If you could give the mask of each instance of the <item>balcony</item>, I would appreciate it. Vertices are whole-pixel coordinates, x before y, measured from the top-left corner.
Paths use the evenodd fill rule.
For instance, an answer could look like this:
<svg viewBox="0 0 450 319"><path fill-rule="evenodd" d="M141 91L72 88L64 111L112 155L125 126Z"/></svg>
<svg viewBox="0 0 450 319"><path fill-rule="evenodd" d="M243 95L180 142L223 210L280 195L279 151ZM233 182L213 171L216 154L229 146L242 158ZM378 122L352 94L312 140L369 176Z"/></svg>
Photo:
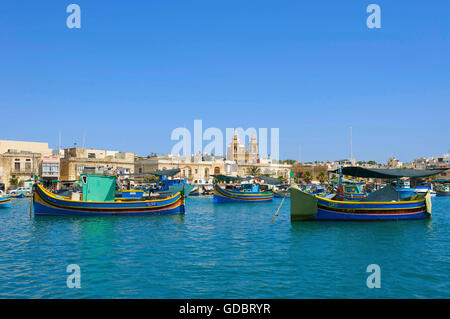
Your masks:
<svg viewBox="0 0 450 319"><path fill-rule="evenodd" d="M31 168L13 168L10 173L11 174L33 174L33 169Z"/></svg>

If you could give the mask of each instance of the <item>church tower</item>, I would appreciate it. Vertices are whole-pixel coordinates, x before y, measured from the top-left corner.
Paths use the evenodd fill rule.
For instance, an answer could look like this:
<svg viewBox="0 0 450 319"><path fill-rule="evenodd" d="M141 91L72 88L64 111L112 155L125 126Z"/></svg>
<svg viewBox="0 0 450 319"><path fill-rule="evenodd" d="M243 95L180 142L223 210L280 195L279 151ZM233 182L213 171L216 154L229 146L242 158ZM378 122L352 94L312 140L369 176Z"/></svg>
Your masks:
<svg viewBox="0 0 450 319"><path fill-rule="evenodd" d="M258 157L258 143L255 134L253 134L250 141L249 146L249 162L253 162L254 163L257 161Z"/></svg>

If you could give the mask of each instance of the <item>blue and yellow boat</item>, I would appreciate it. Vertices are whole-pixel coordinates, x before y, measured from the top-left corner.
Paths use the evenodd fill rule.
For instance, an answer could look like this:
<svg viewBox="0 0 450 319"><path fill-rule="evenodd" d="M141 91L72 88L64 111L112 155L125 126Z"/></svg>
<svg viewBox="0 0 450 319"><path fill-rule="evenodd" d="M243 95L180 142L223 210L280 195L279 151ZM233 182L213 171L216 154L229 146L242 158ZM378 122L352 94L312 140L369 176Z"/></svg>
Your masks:
<svg viewBox="0 0 450 319"><path fill-rule="evenodd" d="M10 195L6 195L0 194L0 208L10 208L11 206L11 197Z"/></svg>
<svg viewBox="0 0 450 319"><path fill-rule="evenodd" d="M415 195L405 199L401 195L394 187L390 185L372 193L366 197L357 201L351 201L331 198L331 196L339 196L340 194L323 197L311 195L304 192L294 185L290 188L291 194L291 221L304 220L328 220L365 221L388 220L417 219L422 219L431 218L431 195L429 191L425 194ZM426 177L438 174L442 171L436 170L413 170L403 169L399 170L379 169L367 169L359 167L346 167L340 169L340 176L344 175L348 175L356 177L388 179L404 177Z"/></svg>
<svg viewBox="0 0 450 319"><path fill-rule="evenodd" d="M184 194L180 192L166 197L148 200L122 200L115 197L115 193L116 177L105 175L82 175L82 184L83 190L82 194L78 193L72 193L71 197L60 196L46 190L42 185L36 184L34 188L33 200L34 216L47 215L71 215L94 216L119 215L125 216L140 215L185 214L185 201Z"/></svg>
<svg viewBox="0 0 450 319"><path fill-rule="evenodd" d="M279 198L290 197L290 194L289 190L274 190L274 192L273 190L274 198Z"/></svg>
<svg viewBox="0 0 450 319"><path fill-rule="evenodd" d="M343 188L343 194L344 200L354 201L355 200L360 200L366 197L367 195L366 193L363 185L344 185Z"/></svg>
<svg viewBox="0 0 450 319"><path fill-rule="evenodd" d="M195 187L191 192L190 190L189 196L198 196L200 195L199 188L200 187Z"/></svg>
<svg viewBox="0 0 450 319"><path fill-rule="evenodd" d="M214 187L213 199L215 203L238 202L243 203L268 202L273 200L273 191L265 191L263 192L259 191L259 187L250 187L253 186L260 186L257 184L245 184L233 189L227 189L216 183Z"/></svg>
<svg viewBox="0 0 450 319"><path fill-rule="evenodd" d="M327 220L360 221L390 220L411 219L423 219L431 217L431 202L429 193L426 195L419 195L413 196L410 200L392 201L346 201L334 200L318 196L314 196L301 191L297 186L290 187L291 195L291 221L310 220ZM379 191L391 191L396 192L394 188L389 186Z"/></svg>
<svg viewBox="0 0 450 319"><path fill-rule="evenodd" d="M435 187L434 189L436 193L437 196L450 196L450 184L445 184L447 185L440 185Z"/></svg>

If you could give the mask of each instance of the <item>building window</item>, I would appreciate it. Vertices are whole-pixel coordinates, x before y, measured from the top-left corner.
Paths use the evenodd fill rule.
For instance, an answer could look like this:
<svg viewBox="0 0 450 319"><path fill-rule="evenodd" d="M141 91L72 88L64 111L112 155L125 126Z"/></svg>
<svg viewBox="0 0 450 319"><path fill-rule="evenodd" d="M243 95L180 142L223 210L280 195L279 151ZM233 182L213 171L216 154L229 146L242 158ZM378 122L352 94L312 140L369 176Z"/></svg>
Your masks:
<svg viewBox="0 0 450 319"><path fill-rule="evenodd" d="M15 162L14 165L14 169L16 170L20 170L20 162Z"/></svg>
<svg viewBox="0 0 450 319"><path fill-rule="evenodd" d="M95 153L88 153L88 158L96 158L95 155Z"/></svg>

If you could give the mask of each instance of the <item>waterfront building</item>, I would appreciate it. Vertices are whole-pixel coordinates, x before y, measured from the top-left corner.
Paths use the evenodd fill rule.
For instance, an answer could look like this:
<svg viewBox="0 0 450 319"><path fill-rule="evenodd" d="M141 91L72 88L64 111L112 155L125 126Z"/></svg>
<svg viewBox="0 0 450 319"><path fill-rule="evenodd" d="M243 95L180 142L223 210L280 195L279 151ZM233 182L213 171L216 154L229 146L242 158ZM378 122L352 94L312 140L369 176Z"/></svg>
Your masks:
<svg viewBox="0 0 450 319"><path fill-rule="evenodd" d="M5 184L6 189L11 189L11 187L15 187L23 184L23 186L28 187L32 185L33 175L37 176L39 167L38 165L42 154L38 154L26 151L22 151L10 150L11 151L1 154L0 155L0 182ZM16 185L10 183L15 180ZM34 161L34 172L33 169L33 159Z"/></svg>
<svg viewBox="0 0 450 319"><path fill-rule="evenodd" d="M134 171L135 154L131 152L125 152L102 150L98 150L74 147L75 148L69 148L64 150L64 156L60 160L60 177L61 181L74 181L79 180L80 174L101 172L108 169L117 171L124 178L131 178Z"/></svg>
<svg viewBox="0 0 450 319"><path fill-rule="evenodd" d="M23 153L23 152L39 154L44 155L51 155L53 150L49 148L48 143L38 142L19 141L5 140L0 140L0 154L9 153Z"/></svg>
<svg viewBox="0 0 450 319"><path fill-rule="evenodd" d="M181 172L174 177L187 179L189 183L211 184L213 180L211 175L244 176L251 175L253 166L258 168L259 174L274 177L288 178L291 165L282 163L274 163L270 160L258 160L254 163L244 162L238 163L226 159L222 157L216 157L212 155L200 154L196 154L189 157L183 157L171 155L151 156L144 158L137 158L135 162L135 178L136 182L141 183L151 176L149 172L160 170L179 168Z"/></svg>
<svg viewBox="0 0 450 319"><path fill-rule="evenodd" d="M318 176L322 173L328 178L329 178L329 167L327 164L321 163L294 163L291 168L291 170L294 174L294 176L303 181L306 172L310 172L312 179L312 181L317 181L319 180Z"/></svg>
<svg viewBox="0 0 450 319"><path fill-rule="evenodd" d="M209 184L212 183L212 179L211 175L215 174L232 175L237 175L237 166L233 161L229 161L221 157L217 157L210 155L195 154L189 157L182 157L170 154L168 155L156 155L143 158L137 158L135 162L135 173L136 171L135 181L139 183L143 182L150 176L149 172L179 168L181 172L173 177L184 178L191 183Z"/></svg>
<svg viewBox="0 0 450 319"><path fill-rule="evenodd" d="M54 189L58 187L59 180L60 174L60 157L57 151L53 153L56 155L47 156L43 156L40 165L39 177L40 177L39 181L42 182L45 187Z"/></svg>
<svg viewBox="0 0 450 319"><path fill-rule="evenodd" d="M39 172L41 158L52 154L52 149L48 148L48 143L20 141L4 140L0 140L0 183L4 184L6 189L24 184L24 186L28 187L32 185L33 171L36 177ZM11 185L11 181L15 181L16 185Z"/></svg>
<svg viewBox="0 0 450 319"><path fill-rule="evenodd" d="M387 161L387 168L397 169L398 168L402 168L403 164L402 162L401 162L395 158L389 158Z"/></svg>

